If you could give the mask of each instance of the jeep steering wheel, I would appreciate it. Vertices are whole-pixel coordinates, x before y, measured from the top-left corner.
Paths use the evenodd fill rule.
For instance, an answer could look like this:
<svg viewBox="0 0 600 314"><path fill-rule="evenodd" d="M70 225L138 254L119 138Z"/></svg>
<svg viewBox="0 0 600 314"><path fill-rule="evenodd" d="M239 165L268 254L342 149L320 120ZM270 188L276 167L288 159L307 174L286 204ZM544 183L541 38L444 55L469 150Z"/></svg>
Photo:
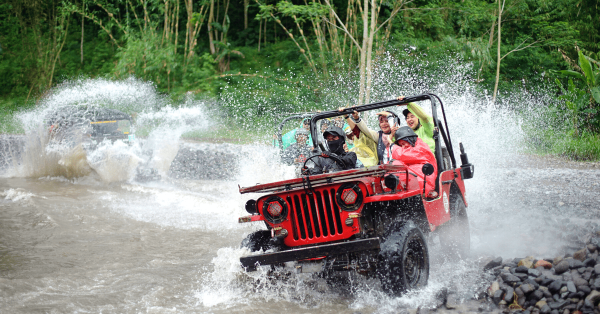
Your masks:
<svg viewBox="0 0 600 314"><path fill-rule="evenodd" d="M336 163L343 169L345 167L345 163L336 155L332 155L324 156L320 154L316 155L314 155L306 159L301 169L307 168L306 165L309 160L319 157L328 158L330 158ZM313 163L314 163L316 164L317 163L313 161Z"/></svg>

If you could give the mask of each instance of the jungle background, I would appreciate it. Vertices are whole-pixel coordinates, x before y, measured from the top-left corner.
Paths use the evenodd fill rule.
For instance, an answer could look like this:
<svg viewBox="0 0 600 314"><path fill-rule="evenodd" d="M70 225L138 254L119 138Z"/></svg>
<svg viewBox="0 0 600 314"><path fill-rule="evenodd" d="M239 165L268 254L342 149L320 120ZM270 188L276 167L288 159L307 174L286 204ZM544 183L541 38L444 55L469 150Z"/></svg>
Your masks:
<svg viewBox="0 0 600 314"><path fill-rule="evenodd" d="M600 0L439 0L431 1L409 0L97 0L1 0L0 5L0 133L18 133L8 122L13 113L32 107L54 87L72 79L99 78L122 80L132 77L153 83L158 91L177 102L184 98L211 99L220 112L240 120L265 120L282 113L331 109L329 102L333 84L356 105L378 98L373 79L378 60L390 55L403 62L434 64L449 57L471 65L470 78L482 95L489 95L484 106L508 106L521 113L528 136L526 145L535 153L550 154L581 160L600 160ZM506 101L514 90L529 90L532 96L541 93L551 96L541 106L530 108ZM269 103L256 105L248 95L258 93L269 98ZM350 77L353 83L340 86L338 77Z"/></svg>

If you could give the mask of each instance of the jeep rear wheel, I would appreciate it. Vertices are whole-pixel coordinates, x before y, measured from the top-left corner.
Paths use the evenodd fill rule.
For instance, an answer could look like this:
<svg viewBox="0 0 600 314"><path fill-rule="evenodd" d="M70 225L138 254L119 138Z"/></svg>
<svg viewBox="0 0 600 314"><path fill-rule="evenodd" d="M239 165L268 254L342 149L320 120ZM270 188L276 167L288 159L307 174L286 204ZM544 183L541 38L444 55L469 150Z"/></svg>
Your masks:
<svg viewBox="0 0 600 314"><path fill-rule="evenodd" d="M269 230L261 230L252 233L247 236L241 243L241 248L248 248L252 252L260 251L261 249L265 251L272 247L269 242L271 238L271 234Z"/></svg>
<svg viewBox="0 0 600 314"><path fill-rule="evenodd" d="M398 295L406 291L423 287L427 284L429 272L429 258L427 244L423 234L412 221L408 221L397 231L390 234L387 238L381 245L377 273L382 285L383 290L392 295Z"/></svg>
<svg viewBox="0 0 600 314"><path fill-rule="evenodd" d="M440 228L439 237L440 242L444 255L449 258L455 260L464 259L469 256L470 248L470 236L469 223L465 204L460 194L458 193L451 193L450 198L450 220Z"/></svg>

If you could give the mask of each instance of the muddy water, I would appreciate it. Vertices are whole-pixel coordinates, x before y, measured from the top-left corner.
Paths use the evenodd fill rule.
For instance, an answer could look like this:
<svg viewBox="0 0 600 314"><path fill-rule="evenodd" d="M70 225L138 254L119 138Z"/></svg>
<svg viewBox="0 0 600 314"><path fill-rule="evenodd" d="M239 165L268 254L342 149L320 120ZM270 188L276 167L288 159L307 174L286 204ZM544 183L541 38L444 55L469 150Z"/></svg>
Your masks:
<svg viewBox="0 0 600 314"><path fill-rule="evenodd" d="M241 239L251 231L261 228L260 224L237 224L237 217L246 214L242 206L249 197L237 193L237 184L248 185L280 179L290 175L290 169L268 164L267 147L228 145L217 148L209 144L183 143L174 163L180 167L202 164L215 169L221 157L235 158L236 173L216 173L178 179L176 171L158 181L141 183L134 180L107 183L97 174L68 180L60 176L35 178L3 177L0 181L0 313L63 313L67 312L118 313L228 313L232 312L345 313L391 313L436 305L437 292L444 287L457 292L467 308L476 312L478 305L469 302L483 283L480 262L487 256L520 257L553 257L569 247L568 232L559 231L559 226L566 223L583 228L597 228L600 205L600 168L566 166L562 163L523 156L497 167L476 168L476 177L467 183L473 252L468 260L451 264L436 254L437 241L432 237L430 244L432 259L430 283L426 289L398 298L391 298L382 293L376 280L356 276L337 284L329 284L323 279L307 274L279 274L285 277L275 280L263 271L244 274L236 261L246 252L238 247Z"/></svg>

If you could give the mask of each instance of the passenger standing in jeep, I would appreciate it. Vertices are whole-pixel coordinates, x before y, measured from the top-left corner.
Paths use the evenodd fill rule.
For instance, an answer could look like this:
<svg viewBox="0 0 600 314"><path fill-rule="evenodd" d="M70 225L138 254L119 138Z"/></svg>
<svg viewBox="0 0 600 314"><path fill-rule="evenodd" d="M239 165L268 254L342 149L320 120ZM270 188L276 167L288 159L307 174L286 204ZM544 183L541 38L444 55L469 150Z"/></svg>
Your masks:
<svg viewBox="0 0 600 314"><path fill-rule="evenodd" d="M432 178L436 178L438 170L436 160L428 145L408 126L402 126L394 134L395 140L394 145L392 145L390 149L392 153L392 164L397 165L404 165L408 167L411 172L417 175L421 190L423 189L423 183L425 176L422 169L424 164L429 163L433 166L434 170ZM425 196L432 198L438 197L435 191L435 180L426 180Z"/></svg>

